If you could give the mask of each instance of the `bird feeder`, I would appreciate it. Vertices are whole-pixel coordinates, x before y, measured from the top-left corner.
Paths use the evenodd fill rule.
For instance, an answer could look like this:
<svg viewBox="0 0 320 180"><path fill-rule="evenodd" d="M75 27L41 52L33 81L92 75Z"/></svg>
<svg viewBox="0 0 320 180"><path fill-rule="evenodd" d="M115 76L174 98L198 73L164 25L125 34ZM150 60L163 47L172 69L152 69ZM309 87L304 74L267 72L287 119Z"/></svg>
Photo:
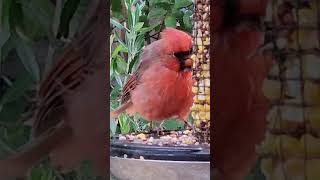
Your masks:
<svg viewBox="0 0 320 180"><path fill-rule="evenodd" d="M195 12L193 18L193 35L194 53L192 57L193 61L193 74L194 80L193 92L195 93L193 106L191 114L193 118L195 127L200 139L206 142L210 142L210 57L209 53L210 39L209 18L210 20L210 4L209 0L195 0Z"/></svg>
<svg viewBox="0 0 320 180"><path fill-rule="evenodd" d="M320 141L319 137L320 133L320 74L318 68L320 64L319 30L318 29L320 9L320 2L315 0L309 1L279 1L270 1L267 16L266 25L267 33L271 37L270 47L264 52L273 55L275 62L264 82L264 93L269 99L272 105L267 117L268 125L265 140L258 148L258 152L262 158L261 165L261 169L267 180L275 179L280 180L298 179L311 180L320 179L320 174L318 168L320 164Z"/></svg>

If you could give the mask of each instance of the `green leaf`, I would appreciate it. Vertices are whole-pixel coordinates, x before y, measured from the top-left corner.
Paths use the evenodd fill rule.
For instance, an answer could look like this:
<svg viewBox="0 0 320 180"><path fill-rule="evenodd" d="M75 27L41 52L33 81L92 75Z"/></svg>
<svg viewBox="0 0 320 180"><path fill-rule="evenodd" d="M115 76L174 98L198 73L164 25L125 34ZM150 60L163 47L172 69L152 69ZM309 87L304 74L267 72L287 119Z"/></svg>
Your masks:
<svg viewBox="0 0 320 180"><path fill-rule="evenodd" d="M113 78L114 71L115 67L114 69L115 64L114 66L115 62L115 59L111 59L110 66L110 80L114 79Z"/></svg>
<svg viewBox="0 0 320 180"><path fill-rule="evenodd" d="M111 7L112 13L119 12L117 13L121 13L121 5L122 1L120 0L111 0Z"/></svg>
<svg viewBox="0 0 320 180"><path fill-rule="evenodd" d="M10 37L10 31L9 27L7 23L4 24L3 23L1 27L0 25L0 48L4 47L3 46Z"/></svg>
<svg viewBox="0 0 320 180"><path fill-rule="evenodd" d="M16 1L12 1L11 5L10 6L8 17L9 19L9 25L11 30L12 28L12 30L16 28L16 26L18 26L22 24L23 20L22 5Z"/></svg>
<svg viewBox="0 0 320 180"><path fill-rule="evenodd" d="M183 22L186 28L192 28L191 15L191 13L188 13L184 14L183 18Z"/></svg>
<svg viewBox="0 0 320 180"><path fill-rule="evenodd" d="M57 37L59 38L62 36L66 38L69 36L69 24L73 16L77 9L80 2L80 0L67 0L62 10L60 18L60 23Z"/></svg>
<svg viewBox="0 0 320 180"><path fill-rule="evenodd" d="M149 20L150 19L153 18L157 18L162 17L168 12L164 9L162 8L154 8L152 9L151 9L148 15Z"/></svg>
<svg viewBox="0 0 320 180"><path fill-rule="evenodd" d="M176 25L176 18L172 16L167 16L165 19L165 26L168 27L174 27L175 29Z"/></svg>
<svg viewBox="0 0 320 180"><path fill-rule="evenodd" d="M172 11L172 15L179 19L182 19L184 15L184 13L179 9L177 9L173 8Z"/></svg>
<svg viewBox="0 0 320 180"><path fill-rule="evenodd" d="M145 4L144 0L142 3L136 5L135 16L135 23L138 23L139 22L139 18L142 14L142 10L145 5Z"/></svg>
<svg viewBox="0 0 320 180"><path fill-rule="evenodd" d="M5 94L1 97L0 104L0 111L6 103L12 102L16 100L25 94L26 91L30 88L34 81L32 79L29 74L24 74L17 77L17 78L13 83L11 87L6 90Z"/></svg>
<svg viewBox="0 0 320 180"><path fill-rule="evenodd" d="M59 29L60 21L60 17L62 12L63 4L64 4L62 0L58 0L60 1L56 1L55 9L54 13L53 22L52 26L53 32L54 37L56 37Z"/></svg>
<svg viewBox="0 0 320 180"><path fill-rule="evenodd" d="M157 23L153 25L148 27L144 27L139 30L138 32L140 32L140 34L145 34L145 33L153 30L158 26L162 23L161 22L157 22Z"/></svg>
<svg viewBox="0 0 320 180"><path fill-rule="evenodd" d="M10 32L8 23L6 23L1 26L0 24L0 56L1 60L0 58L0 64L7 55L6 53L7 53L6 51L3 57L3 53L4 49L3 47L10 38ZM1 58L4 57L3 59Z"/></svg>
<svg viewBox="0 0 320 180"><path fill-rule="evenodd" d="M115 76L116 82L117 80L118 85L122 87L123 86L123 82L120 76ZM116 64L115 62L114 64Z"/></svg>
<svg viewBox="0 0 320 180"><path fill-rule="evenodd" d="M127 27L130 29L132 29L136 21L135 20L135 12L133 12L131 11L131 7L127 9Z"/></svg>
<svg viewBox="0 0 320 180"><path fill-rule="evenodd" d="M15 36L15 44L17 53L21 61L25 68L32 76L35 81L38 82L40 81L40 68L38 63L36 60L35 54L31 46L17 36Z"/></svg>
<svg viewBox="0 0 320 180"><path fill-rule="evenodd" d="M118 42L119 42L125 49L127 53L128 51L126 44L123 42L118 33L115 32L115 36Z"/></svg>
<svg viewBox="0 0 320 180"><path fill-rule="evenodd" d="M6 1L1 1L2 5L2 9L0 10L2 10L0 14L1 14L1 21L4 25L4 23L8 23L9 21L9 17L11 4L14 2L11 0L4 0ZM2 25L1 23L0 25Z"/></svg>
<svg viewBox="0 0 320 180"><path fill-rule="evenodd" d="M113 50L112 55L111 57L114 58L120 53L118 52L127 52L126 48L121 44L120 44Z"/></svg>
<svg viewBox="0 0 320 180"><path fill-rule="evenodd" d="M116 100L117 99L121 89L121 87L116 85L116 87L115 85L110 94L110 99L112 100Z"/></svg>
<svg viewBox="0 0 320 180"><path fill-rule="evenodd" d="M136 24L134 28L135 31L138 31L143 27L144 23L145 22L140 22Z"/></svg>
<svg viewBox="0 0 320 180"><path fill-rule="evenodd" d="M170 4L170 0L150 0L149 3L151 7L152 7L158 4L163 3L170 5L168 4Z"/></svg>
<svg viewBox="0 0 320 180"><path fill-rule="evenodd" d="M83 23L83 19L85 16L87 12L89 5L90 1L86 0L80 0L80 2L77 9L72 18L69 25L70 28L69 33L69 38L73 38L76 33L82 30L83 27L85 27Z"/></svg>
<svg viewBox="0 0 320 180"><path fill-rule="evenodd" d="M130 132L130 128L128 118L124 113L121 113L118 118L119 118L120 129L122 134L126 134Z"/></svg>
<svg viewBox="0 0 320 180"><path fill-rule="evenodd" d="M11 50L13 50L15 46L14 40L12 39L14 39L13 36L10 36L10 37L5 43L2 47L1 50L1 55L0 59L1 57L0 61L4 62L2 61L6 60L6 58Z"/></svg>
<svg viewBox="0 0 320 180"><path fill-rule="evenodd" d="M5 104L0 112L0 121L3 122L10 124L16 123L20 118L22 114L25 110L29 104L28 103L23 97L20 97L15 100L16 101L9 102Z"/></svg>
<svg viewBox="0 0 320 180"><path fill-rule="evenodd" d="M184 123L180 121L173 120L169 119L171 120L166 120L163 125L163 127L167 130L177 130L184 127Z"/></svg>
<svg viewBox="0 0 320 180"><path fill-rule="evenodd" d="M10 127L6 128L5 132L7 135L6 141L12 148L17 150L22 145L26 143L26 142L29 138L30 128L22 125L23 124L18 124L14 126L8 126Z"/></svg>
<svg viewBox="0 0 320 180"><path fill-rule="evenodd" d="M19 28L23 34L28 38L26 39L31 39L36 41L42 38L46 37L47 33L46 33L44 28L36 19L32 18L29 16L24 16L23 19L23 21L19 27ZM22 9L23 13L23 14L27 14L29 10L25 8Z"/></svg>
<svg viewBox="0 0 320 180"><path fill-rule="evenodd" d="M183 8L191 5L192 3L192 1L190 0L175 0L174 8L175 7L177 9Z"/></svg>
<svg viewBox="0 0 320 180"><path fill-rule="evenodd" d="M142 22L146 23L147 25L148 21L147 23L148 20L146 15L142 15L139 17L139 21Z"/></svg>
<svg viewBox="0 0 320 180"><path fill-rule="evenodd" d="M117 67L116 71L120 74L124 74L126 72L127 64L123 59L123 57L122 59L119 55L116 59Z"/></svg>
<svg viewBox="0 0 320 180"><path fill-rule="evenodd" d="M38 23L45 31L48 34L52 33L51 27L52 29L52 24L54 16L54 6L51 1L45 0L47 1L39 0L30 0L28 1L18 1L22 3L23 9L24 14L23 15L28 17L30 19L34 20L34 22Z"/></svg>
<svg viewBox="0 0 320 180"><path fill-rule="evenodd" d="M115 119L110 119L110 131L113 137L113 135L115 135L117 127L117 124Z"/></svg>
<svg viewBox="0 0 320 180"><path fill-rule="evenodd" d="M136 42L137 45L134 47L136 47L136 51L140 51L142 48L144 44L144 42L145 40L143 35L141 34L137 37Z"/></svg>
<svg viewBox="0 0 320 180"><path fill-rule="evenodd" d="M110 21L112 25L121 30L124 29L124 26L114 19L111 18Z"/></svg>

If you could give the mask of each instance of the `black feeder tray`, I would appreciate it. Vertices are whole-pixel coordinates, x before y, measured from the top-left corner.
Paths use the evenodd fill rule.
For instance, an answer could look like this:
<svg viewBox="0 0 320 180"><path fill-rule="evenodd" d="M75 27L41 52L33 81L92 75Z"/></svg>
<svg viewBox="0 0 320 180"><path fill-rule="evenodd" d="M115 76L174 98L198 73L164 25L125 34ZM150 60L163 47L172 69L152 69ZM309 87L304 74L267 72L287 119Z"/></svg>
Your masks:
<svg viewBox="0 0 320 180"><path fill-rule="evenodd" d="M164 180L162 179L173 180L185 179L192 180L210 180L210 147L205 145L190 145L186 146L178 145L166 145L160 146L157 144L150 145L128 140L119 140L119 137L115 136L110 141L110 168L111 174L117 178L117 180ZM156 139L158 137L152 136Z"/></svg>

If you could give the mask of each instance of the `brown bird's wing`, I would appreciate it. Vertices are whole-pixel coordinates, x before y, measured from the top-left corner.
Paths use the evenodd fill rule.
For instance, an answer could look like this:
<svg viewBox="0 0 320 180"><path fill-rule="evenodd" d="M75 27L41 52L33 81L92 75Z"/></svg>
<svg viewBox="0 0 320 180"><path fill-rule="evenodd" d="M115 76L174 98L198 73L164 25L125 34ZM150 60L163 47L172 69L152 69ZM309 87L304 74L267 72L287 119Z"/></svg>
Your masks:
<svg viewBox="0 0 320 180"><path fill-rule="evenodd" d="M155 46L155 44L151 44L145 48L141 56L141 60L136 71L130 76L123 87L120 99L121 104L125 104L129 102L130 102L131 94L131 93L136 87L138 85L142 75L147 68L152 64L152 61L156 59L156 58L155 54L153 54L151 49Z"/></svg>
<svg viewBox="0 0 320 180"><path fill-rule="evenodd" d="M151 50L154 48L157 48L157 46L161 40L152 43L146 47L145 48L141 56L141 61L140 61L136 70L128 79L125 84L120 95L120 100L121 106L117 109L113 111L110 112L110 118L114 118L118 116L121 113L125 111L132 106L131 96L131 92L136 88L139 83L141 79L141 77L145 71L153 62L159 58L158 54Z"/></svg>
<svg viewBox="0 0 320 180"><path fill-rule="evenodd" d="M104 140L106 136L104 129L97 128L104 126L103 121L106 125L106 119L104 119L105 107L102 105L107 101L102 97L95 96L104 96L103 92L107 89L107 85L103 86L101 81L106 80L107 76L100 78L108 67L106 62L107 54L105 45L108 41L107 34L107 5L105 0L92 0L90 4L84 20L87 23L77 35L75 41L65 49L56 63L48 73L39 87L37 109L34 114L33 130L34 140L29 147L20 152L0 161L0 179L8 177L19 177L23 176L29 168L51 152L52 160L61 158L65 161L58 161L62 167L66 164L71 165L68 161L77 162L84 160L93 160L95 164L102 165L101 169L107 170L104 163L107 157L105 154L108 146ZM93 97L95 101L100 100L97 104L91 102L91 106L102 106L97 109L81 113L89 115L84 118L78 117L77 114L84 109L88 109L85 104L80 104ZM72 149L78 152L83 152L86 146L90 147L92 152L89 150L81 154L77 153L73 156L67 153ZM91 141L87 140L80 141L86 134L89 135ZM84 87L91 85L89 90ZM85 100L80 98L86 96ZM93 126L87 126L88 123ZM83 106L76 106L79 104Z"/></svg>
<svg viewBox="0 0 320 180"><path fill-rule="evenodd" d="M57 125L62 118L61 116L65 113L64 96L77 89L82 83L88 75L92 74L96 67L100 65L106 66L104 59L96 56L101 56L101 54L97 53L97 49L102 49L98 47L107 41L101 37L104 37L106 32L102 32L103 28L100 26L105 24L99 19L97 14L96 14L88 20L88 25L84 28L85 32L80 35L80 39L77 40L68 47L64 51L57 62L48 73L40 85L39 94L38 108L35 114L35 121L33 124L34 135L37 136L43 133L47 130ZM97 36L101 36L99 41L97 37Z"/></svg>

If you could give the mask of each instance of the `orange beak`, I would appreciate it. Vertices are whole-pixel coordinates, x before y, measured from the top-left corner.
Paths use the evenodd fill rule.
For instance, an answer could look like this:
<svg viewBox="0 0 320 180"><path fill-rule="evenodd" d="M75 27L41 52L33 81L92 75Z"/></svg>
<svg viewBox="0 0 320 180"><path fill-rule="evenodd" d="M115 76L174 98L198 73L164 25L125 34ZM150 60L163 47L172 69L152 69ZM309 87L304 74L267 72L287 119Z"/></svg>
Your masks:
<svg viewBox="0 0 320 180"><path fill-rule="evenodd" d="M193 63L193 62L191 58L188 58L184 60L184 65L186 68L190 68L191 70Z"/></svg>

